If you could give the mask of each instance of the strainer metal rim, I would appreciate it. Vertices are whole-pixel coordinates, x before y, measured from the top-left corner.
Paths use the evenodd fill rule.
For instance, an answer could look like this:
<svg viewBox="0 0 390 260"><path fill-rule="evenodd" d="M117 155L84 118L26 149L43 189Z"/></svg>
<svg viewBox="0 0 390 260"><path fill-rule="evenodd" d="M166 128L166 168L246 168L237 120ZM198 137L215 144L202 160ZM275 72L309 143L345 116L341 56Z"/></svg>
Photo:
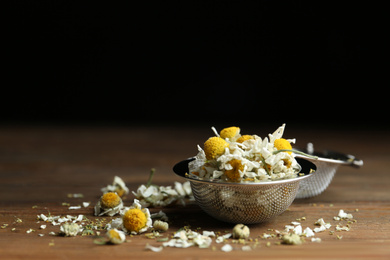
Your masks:
<svg viewBox="0 0 390 260"><path fill-rule="evenodd" d="M314 174L317 169L316 165L310 161L304 158L296 158L296 159L300 165L305 164L305 168L303 166L300 172L304 174L303 176L298 176L294 178L279 180L259 182L233 183L235 182L225 182L217 180L211 180L197 179L194 177L190 177L185 174L188 173L188 163L194 160L196 158L191 157L176 164L173 168L174 173L178 176L192 182L195 182L212 185L245 186L269 186L289 183L299 181L306 179L310 177ZM183 171L183 167L187 167L186 170Z"/></svg>

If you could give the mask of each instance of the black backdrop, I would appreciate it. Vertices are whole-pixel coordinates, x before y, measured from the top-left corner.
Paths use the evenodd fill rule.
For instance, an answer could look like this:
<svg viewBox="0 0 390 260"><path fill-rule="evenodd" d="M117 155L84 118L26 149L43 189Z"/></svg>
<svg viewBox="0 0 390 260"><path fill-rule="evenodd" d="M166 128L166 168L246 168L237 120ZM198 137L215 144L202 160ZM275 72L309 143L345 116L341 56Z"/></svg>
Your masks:
<svg viewBox="0 0 390 260"><path fill-rule="evenodd" d="M187 1L129 1L124 5L112 0L101 3L80 1L11 1L2 37L4 61L0 114L2 123L26 122L31 123L118 123L122 124L155 123L207 123L222 122L237 124L241 122L290 123L304 124L371 126L388 125L386 88L389 82L384 81L383 42L388 31L384 26L382 2L306 1Z"/></svg>

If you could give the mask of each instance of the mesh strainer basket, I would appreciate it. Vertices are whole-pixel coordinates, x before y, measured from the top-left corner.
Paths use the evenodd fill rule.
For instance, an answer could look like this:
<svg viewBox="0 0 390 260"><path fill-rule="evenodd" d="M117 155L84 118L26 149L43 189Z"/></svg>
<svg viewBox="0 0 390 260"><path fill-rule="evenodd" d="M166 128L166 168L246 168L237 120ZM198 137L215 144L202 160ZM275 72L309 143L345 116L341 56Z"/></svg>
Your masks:
<svg viewBox="0 0 390 260"><path fill-rule="evenodd" d="M185 160L175 165L173 170L177 175L190 181L193 194L198 205L207 213L213 217L222 221L232 223L236 223L251 224L264 222L284 212L291 204L295 198L301 181L310 177L317 167L309 161L302 158L296 158L302 168L301 172L302 176L290 179L275 181L255 183L241 183L219 182L199 179L188 175L188 163L194 159Z"/></svg>
<svg viewBox="0 0 390 260"><path fill-rule="evenodd" d="M349 155L336 152L332 151L325 151L321 153L317 152L311 153L319 157L317 159L313 159L297 154L296 157L299 158L304 158L313 162L317 167L316 173L310 178L303 180L300 184L297 196L298 199L314 197L322 193L328 187L332 180L337 170L340 165L344 165L356 167L361 167L364 161L356 159L353 155Z"/></svg>

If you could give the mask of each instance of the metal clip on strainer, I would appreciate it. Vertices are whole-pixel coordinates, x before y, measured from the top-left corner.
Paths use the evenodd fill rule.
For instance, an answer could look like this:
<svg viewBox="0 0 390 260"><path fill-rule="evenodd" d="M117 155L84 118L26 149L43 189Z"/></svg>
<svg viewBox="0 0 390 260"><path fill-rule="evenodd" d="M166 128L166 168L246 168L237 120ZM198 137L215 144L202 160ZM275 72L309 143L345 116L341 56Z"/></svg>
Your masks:
<svg viewBox="0 0 390 260"><path fill-rule="evenodd" d="M318 159L314 159L306 157L302 155L296 154L296 158L304 158L313 162L317 166L317 170L315 174L310 178L303 180L300 185L296 198L300 199L303 198L308 198L316 196L320 194L328 187L334 176L339 166L342 165L350 166L359 168L363 165L363 161L356 159L353 155L349 155L327 150L321 153L314 151L311 143L309 143L306 150L301 150L306 153L311 154L318 156Z"/></svg>

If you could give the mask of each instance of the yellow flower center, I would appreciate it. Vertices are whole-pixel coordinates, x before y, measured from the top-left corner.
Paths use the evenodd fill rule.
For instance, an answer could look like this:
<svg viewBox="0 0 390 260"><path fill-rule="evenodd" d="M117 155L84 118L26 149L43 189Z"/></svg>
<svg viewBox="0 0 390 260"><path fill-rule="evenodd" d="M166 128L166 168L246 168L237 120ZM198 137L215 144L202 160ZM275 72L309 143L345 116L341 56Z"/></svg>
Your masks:
<svg viewBox="0 0 390 260"><path fill-rule="evenodd" d="M283 138L279 138L281 139L277 139L274 141L274 145L276 149L277 147L277 150L282 150L286 149L291 150L292 148L291 144L285 139ZM288 152L286 153L290 154L293 152Z"/></svg>
<svg viewBox="0 0 390 260"><path fill-rule="evenodd" d="M253 139L253 136L249 135L243 135L237 139L236 142L242 143L247 140Z"/></svg>
<svg viewBox="0 0 390 260"><path fill-rule="evenodd" d="M120 197L115 193L113 192L109 192L107 193L106 193L102 196L100 201L103 208L113 208L119 205L121 201Z"/></svg>
<svg viewBox="0 0 390 260"><path fill-rule="evenodd" d="M112 229L108 231L109 235L110 238L113 239L118 239L120 240L121 238L119 234L116 230Z"/></svg>
<svg viewBox="0 0 390 260"><path fill-rule="evenodd" d="M147 218L145 214L142 210L135 208L134 209L130 209L126 211L123 217L123 224L125 228L129 231L132 231L139 232L139 230L146 226Z"/></svg>
<svg viewBox="0 0 390 260"><path fill-rule="evenodd" d="M234 168L231 170L227 170L226 169L225 174L230 180L234 181L238 181L240 177L240 175L239 171L243 171L244 169L244 165L241 164L241 160L236 159L232 159L234 160L229 161L229 164Z"/></svg>
<svg viewBox="0 0 390 260"><path fill-rule="evenodd" d="M233 127L235 126L231 127L225 128L220 131L220 137L224 139L227 138L231 139L232 138L239 134L240 130L240 128L238 127Z"/></svg>
<svg viewBox="0 0 390 260"><path fill-rule="evenodd" d="M223 139L219 137L210 137L204 144L204 151L207 159L210 160L214 159L223 154L225 150L225 148L229 147L229 143L228 143Z"/></svg>

